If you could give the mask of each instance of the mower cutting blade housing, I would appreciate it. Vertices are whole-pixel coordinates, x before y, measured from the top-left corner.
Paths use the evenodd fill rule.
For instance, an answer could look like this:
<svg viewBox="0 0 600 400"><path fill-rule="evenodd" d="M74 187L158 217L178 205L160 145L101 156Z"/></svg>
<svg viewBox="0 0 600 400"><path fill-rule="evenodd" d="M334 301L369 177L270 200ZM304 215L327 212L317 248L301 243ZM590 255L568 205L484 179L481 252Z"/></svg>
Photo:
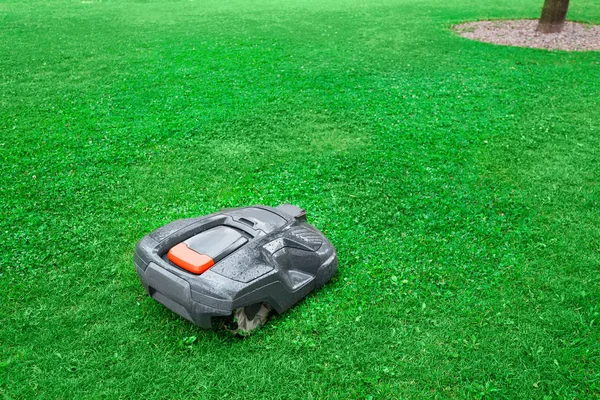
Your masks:
<svg viewBox="0 0 600 400"><path fill-rule="evenodd" d="M204 217L175 221L156 230L143 238L136 247L134 261L137 273L145 289L152 298L183 317L204 328L211 328L215 317L229 317L237 310L263 304L281 314L302 299L309 293L327 283L337 270L337 257L334 247L321 232L306 222L305 211L288 203L277 207L256 206L224 210Z"/></svg>

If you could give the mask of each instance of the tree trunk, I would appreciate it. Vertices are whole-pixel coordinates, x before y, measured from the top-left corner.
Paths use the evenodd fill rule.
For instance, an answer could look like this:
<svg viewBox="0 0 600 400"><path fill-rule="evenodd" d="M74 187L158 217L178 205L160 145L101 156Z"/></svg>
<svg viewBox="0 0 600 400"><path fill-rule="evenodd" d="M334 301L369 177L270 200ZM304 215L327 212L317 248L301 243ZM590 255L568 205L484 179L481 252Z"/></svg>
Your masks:
<svg viewBox="0 0 600 400"><path fill-rule="evenodd" d="M557 33L562 31L566 17L569 5L569 0L545 0L541 16L538 24L537 31L544 33Z"/></svg>

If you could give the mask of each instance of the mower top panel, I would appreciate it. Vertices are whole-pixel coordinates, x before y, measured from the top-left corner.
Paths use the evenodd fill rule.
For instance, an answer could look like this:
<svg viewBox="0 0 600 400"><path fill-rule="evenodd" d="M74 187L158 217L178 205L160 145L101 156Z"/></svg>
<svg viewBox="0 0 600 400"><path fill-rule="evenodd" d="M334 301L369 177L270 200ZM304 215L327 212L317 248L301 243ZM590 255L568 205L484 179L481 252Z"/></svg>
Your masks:
<svg viewBox="0 0 600 400"><path fill-rule="evenodd" d="M204 272L216 263L249 241L246 236L236 229L225 226L218 226L197 234L186 240L172 247L168 253L168 259L176 265L195 274L199 274Z"/></svg>

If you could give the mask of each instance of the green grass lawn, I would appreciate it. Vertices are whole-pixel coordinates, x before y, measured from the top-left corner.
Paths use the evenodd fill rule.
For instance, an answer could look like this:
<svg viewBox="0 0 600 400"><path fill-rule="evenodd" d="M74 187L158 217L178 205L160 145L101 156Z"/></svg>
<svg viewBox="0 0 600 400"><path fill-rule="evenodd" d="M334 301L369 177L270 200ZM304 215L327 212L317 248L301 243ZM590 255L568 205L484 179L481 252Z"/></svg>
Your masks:
<svg viewBox="0 0 600 400"><path fill-rule="evenodd" d="M263 398L267 399L382 398L595 398L600 394L600 53L554 52L496 46L462 39L449 29L456 22L492 18L536 18L543 0L373 0L96 1L0 1L0 398ZM131 260L135 244L143 235L172 220L214 212L224 207L289 202L307 209L310 222L326 233L337 248L341 265L332 282L249 338L239 339L224 332L200 330L145 296ZM600 23L600 6L596 0L573 0L569 19Z"/></svg>

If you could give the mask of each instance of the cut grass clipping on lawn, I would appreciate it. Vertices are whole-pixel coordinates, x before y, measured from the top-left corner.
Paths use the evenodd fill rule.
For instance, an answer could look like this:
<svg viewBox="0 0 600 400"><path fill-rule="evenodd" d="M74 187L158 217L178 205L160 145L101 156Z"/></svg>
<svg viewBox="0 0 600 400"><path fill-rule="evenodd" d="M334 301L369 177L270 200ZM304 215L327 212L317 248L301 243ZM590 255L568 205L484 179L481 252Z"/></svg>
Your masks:
<svg viewBox="0 0 600 400"><path fill-rule="evenodd" d="M600 187L600 53L572 53L497 46L463 39L450 30L452 25L470 20L538 18L542 0L489 2L422 0L341 1L63 1L22 2L9 0L0 4L0 208L0 396L4 398L412 398L591 398L600 396ZM227 207L261 203L275 206L286 201L307 209L309 220L326 234L338 249L340 269L333 281L247 339L238 339L222 332L200 330L146 296L131 263L134 246L143 235L175 219L202 215ZM573 1L569 19L600 24L600 8L594 0Z"/></svg>

